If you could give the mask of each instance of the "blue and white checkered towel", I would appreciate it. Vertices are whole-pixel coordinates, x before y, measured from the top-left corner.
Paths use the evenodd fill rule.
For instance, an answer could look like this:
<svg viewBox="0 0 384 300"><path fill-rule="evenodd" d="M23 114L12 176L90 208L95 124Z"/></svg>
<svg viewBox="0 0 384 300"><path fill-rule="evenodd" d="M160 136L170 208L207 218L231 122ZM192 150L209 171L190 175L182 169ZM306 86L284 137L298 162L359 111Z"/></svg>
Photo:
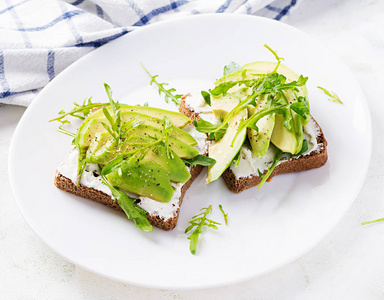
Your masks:
<svg viewBox="0 0 384 300"><path fill-rule="evenodd" d="M148 0L1 0L0 4L0 103L28 106L43 87L65 68L78 59L92 50L141 26L166 19L204 13L240 13L257 15L282 20L297 3L297 0Z"/></svg>

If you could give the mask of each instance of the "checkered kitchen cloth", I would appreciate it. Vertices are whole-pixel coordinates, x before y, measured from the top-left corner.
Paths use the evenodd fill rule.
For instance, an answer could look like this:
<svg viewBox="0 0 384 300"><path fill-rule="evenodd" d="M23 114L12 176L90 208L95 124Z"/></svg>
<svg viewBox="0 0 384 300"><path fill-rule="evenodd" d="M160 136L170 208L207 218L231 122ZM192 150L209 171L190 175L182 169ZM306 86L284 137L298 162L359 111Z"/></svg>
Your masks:
<svg viewBox="0 0 384 300"><path fill-rule="evenodd" d="M281 21L300 0L152 0L0 0L0 103L28 106L43 87L65 68L75 61L94 49L139 27L166 19L185 16L193 14L214 13L239 13L263 16Z"/></svg>

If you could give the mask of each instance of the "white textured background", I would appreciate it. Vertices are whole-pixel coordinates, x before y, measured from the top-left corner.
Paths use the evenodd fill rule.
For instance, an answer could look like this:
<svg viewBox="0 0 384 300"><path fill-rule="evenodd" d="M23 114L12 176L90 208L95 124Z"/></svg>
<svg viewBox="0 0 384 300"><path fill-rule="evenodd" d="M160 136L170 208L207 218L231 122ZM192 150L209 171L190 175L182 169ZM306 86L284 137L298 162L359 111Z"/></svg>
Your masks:
<svg viewBox="0 0 384 300"><path fill-rule="evenodd" d="M367 178L364 185L353 206L327 238L305 256L290 264L267 275L238 284L225 287L190 291L177 291L148 289L122 284L85 271L64 260L45 245L24 221L12 194L8 177L8 159L9 147L13 132L25 108L13 106L0 106L0 299L206 299L384 299L384 223L370 226L361 226L360 222L384 216L384 137L384 91L384 1L376 0L303 0L298 8L294 10L286 22L310 34L335 52L348 65L359 81L367 98L372 116L373 140L373 154ZM357 143L355 147L365 147Z"/></svg>

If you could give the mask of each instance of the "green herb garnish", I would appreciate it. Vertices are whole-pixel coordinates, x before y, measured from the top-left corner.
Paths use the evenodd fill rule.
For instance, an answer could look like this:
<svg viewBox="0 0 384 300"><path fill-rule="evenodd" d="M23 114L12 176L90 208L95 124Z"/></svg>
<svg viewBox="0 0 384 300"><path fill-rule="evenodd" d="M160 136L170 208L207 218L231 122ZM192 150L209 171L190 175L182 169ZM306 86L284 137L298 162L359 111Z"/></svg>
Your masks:
<svg viewBox="0 0 384 300"><path fill-rule="evenodd" d="M233 117L248 106L256 106L260 96L267 101L264 107L245 120L241 121L231 145L233 146L239 134L243 132L245 128L250 128L258 132L257 122L262 118L269 115L280 114L284 117L283 126L295 136L297 141L297 147L301 147L303 142L303 135L302 128L307 124L310 119L310 111L307 98L299 95L299 88L305 86L308 78L301 75L297 80L289 82L284 75L277 73L277 71L283 58L281 57L267 45L263 45L275 56L277 63L273 71L265 74L252 74L256 78L246 79L243 73L242 79L235 81L225 81L220 83L213 89L209 91L214 97L224 96L229 93L235 96L236 92L230 93L230 89L236 86L246 89L246 95L225 117L221 124L215 125L209 123L205 121L200 124L195 124L197 130L201 132L206 132L210 133L210 137L215 136L215 140L219 140L226 132L226 127ZM233 163L238 164L238 155Z"/></svg>
<svg viewBox="0 0 384 300"><path fill-rule="evenodd" d="M165 82L164 83L160 83L155 79L160 75L156 75L152 76L142 63L141 65L146 72L151 78L150 85L154 84L153 83L157 85L159 94L160 96L162 92L164 94L164 98L167 104L168 102L169 104L169 100L172 100L176 105L180 105L181 101L182 100L180 100L183 95L179 94L174 95L173 93L177 90L173 88L167 89L164 87L169 84Z"/></svg>
<svg viewBox="0 0 384 300"><path fill-rule="evenodd" d="M56 118L49 120L49 122L56 121L60 122L63 124L70 123L68 120L64 119L66 116L70 116L78 118L84 120L91 110L105 105L108 105L110 103L92 103L91 98L87 98L89 99L85 99L83 103L81 104L74 102L74 107L71 111L67 112L67 113L63 110L58 113L60 116Z"/></svg>
<svg viewBox="0 0 384 300"><path fill-rule="evenodd" d="M360 224L362 225L366 225L375 223L382 222L384 221L384 218L379 218L381 219L371 220L373 221L367 221Z"/></svg>
<svg viewBox="0 0 384 300"><path fill-rule="evenodd" d="M76 134L64 129L64 128L61 127L65 124L62 124L62 126L61 124L57 130L59 132L65 134L69 136L74 137L76 136Z"/></svg>
<svg viewBox="0 0 384 300"><path fill-rule="evenodd" d="M129 196L118 188L111 185L106 176L110 172L112 168L110 167L104 167L101 173L102 183L108 186L119 205L123 210L129 219L133 220L136 226L140 229L146 232L152 232L152 226L146 216L146 211L141 208L134 203L135 199Z"/></svg>
<svg viewBox="0 0 384 300"><path fill-rule="evenodd" d="M257 187L258 187L259 190L262 186L268 179L277 165L280 160L281 157L283 153L280 149L277 149L274 159L274 160L270 168L268 169L267 173L263 175L262 173L261 177L262 179L261 181ZM260 171L258 170L259 171L259 175L260 175Z"/></svg>
<svg viewBox="0 0 384 300"><path fill-rule="evenodd" d="M216 160L207 156L198 154L200 155L198 155L191 159L183 159L183 161L191 166L197 165L206 166L210 166L215 164L216 162Z"/></svg>
<svg viewBox="0 0 384 300"><path fill-rule="evenodd" d="M330 97L329 100L340 104L344 104L343 103L339 98L337 94L322 87L318 86L316 87L318 88L324 92L324 93Z"/></svg>
<svg viewBox="0 0 384 300"><path fill-rule="evenodd" d="M237 166L238 168L241 158L240 151L239 151L234 158L232 162L236 168Z"/></svg>
<svg viewBox="0 0 384 300"><path fill-rule="evenodd" d="M192 217L192 220L188 223L192 224L187 228L186 227L185 233L188 233L190 231L195 227L197 227L195 229L192 233L188 238L190 241L190 252L194 255L196 252L196 248L200 234L202 233L202 229L204 225L205 226L215 229L218 229L217 225L221 225L222 224L207 218L207 217L212 211L212 205L209 205L209 207L200 209L201 213Z"/></svg>
<svg viewBox="0 0 384 300"><path fill-rule="evenodd" d="M213 138L217 141L221 139L224 135L228 127L228 124L225 124L223 127L222 124L213 124L201 118L200 119L199 123L195 120L193 120L193 123L196 128L197 131L204 133L209 133L209 136L212 140Z"/></svg>
<svg viewBox="0 0 384 300"><path fill-rule="evenodd" d="M107 93L109 99L113 114L113 118L106 107L103 107L103 113L110 124L110 126L109 126L103 122L101 123L103 126L115 140L117 142L118 146L123 138L123 133L124 135L123 128L121 122L121 116L120 105L118 101L114 101L112 98L112 92L110 86L104 82L104 86Z"/></svg>
<svg viewBox="0 0 384 300"><path fill-rule="evenodd" d="M278 69L280 65L282 60L284 60L283 58L278 56L277 52L270 47L266 44L263 46L266 47L268 50L272 52L272 53L275 57L277 61L277 64L274 70L271 72L272 74L277 72L277 68Z"/></svg>
<svg viewBox="0 0 384 300"><path fill-rule="evenodd" d="M304 139L303 142L302 148L300 152L295 155L299 156L302 155L304 153L308 150L308 143L306 139Z"/></svg>
<svg viewBox="0 0 384 300"><path fill-rule="evenodd" d="M210 106L211 106L211 97L210 93L209 93L205 91L201 91L201 94L206 103Z"/></svg>
<svg viewBox="0 0 384 300"><path fill-rule="evenodd" d="M224 66L224 68L223 75L226 76L242 69L242 68L238 63L231 61L228 65Z"/></svg>
<svg viewBox="0 0 384 300"><path fill-rule="evenodd" d="M228 224L228 213L225 213L221 204L220 203L219 208L221 211L224 217L225 223L227 226Z"/></svg>

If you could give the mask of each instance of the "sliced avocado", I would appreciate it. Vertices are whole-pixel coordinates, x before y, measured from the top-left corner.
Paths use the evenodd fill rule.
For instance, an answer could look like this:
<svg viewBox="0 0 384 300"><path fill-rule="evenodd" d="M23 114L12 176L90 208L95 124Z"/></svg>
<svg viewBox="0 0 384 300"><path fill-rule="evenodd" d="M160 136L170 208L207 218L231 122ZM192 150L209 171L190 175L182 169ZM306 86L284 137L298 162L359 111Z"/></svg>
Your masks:
<svg viewBox="0 0 384 300"><path fill-rule="evenodd" d="M162 109L152 107L144 106L133 106L121 104L120 106L121 114L124 112L134 112L146 115L163 120L164 116L169 118L171 124L179 128L182 128L193 121L179 112L170 111ZM101 108L90 115L88 118L94 118L105 117ZM107 106L108 112L112 113L112 110L110 106Z"/></svg>
<svg viewBox="0 0 384 300"><path fill-rule="evenodd" d="M174 192L173 188L168 177L167 171L157 164L147 161L140 160L138 163L135 159L127 159L118 164L107 176L108 179L112 185L121 188L130 192L156 200L160 202L169 202L173 196Z"/></svg>
<svg viewBox="0 0 384 300"><path fill-rule="evenodd" d="M275 125L271 138L271 142L278 148L284 152L294 154L298 153L301 149L301 146L299 150L299 145L295 135L294 132L290 131L283 125L284 119L283 115L277 114L275 116Z"/></svg>
<svg viewBox="0 0 384 300"><path fill-rule="evenodd" d="M130 144L126 143L122 145L118 148L116 143L114 139L110 136L108 132L104 132L102 133L109 137L106 143L99 148L94 152L87 151L87 155L86 160L87 163L95 163L105 165L121 153L130 153L138 148L131 143L142 144L152 142L154 140L146 136L135 136L129 139Z"/></svg>
<svg viewBox="0 0 384 300"><path fill-rule="evenodd" d="M147 152L143 159L143 160L158 164L166 170L169 178L171 181L184 183L190 178L190 174L180 157L170 149L169 157L168 155L164 143L155 146ZM103 132L98 140L97 142L91 144L91 145L87 152L86 163L95 163L105 165L113 159L119 154L116 150L116 144L107 132ZM139 143L144 143L153 141L149 138L140 137L132 139L132 142ZM122 150L122 151L127 153L136 149L136 147L131 145L125 145ZM102 147L97 147L93 145L98 145L102 142ZM98 133L96 137L100 136Z"/></svg>
<svg viewBox="0 0 384 300"><path fill-rule="evenodd" d="M244 78L249 77L249 72L247 71L244 72L244 70L238 70L240 71L236 71L215 81L214 85L218 85L224 82L234 81L238 81Z"/></svg>
<svg viewBox="0 0 384 300"><path fill-rule="evenodd" d="M240 98L231 94L228 94L225 96L216 97L212 96L211 99L211 107L215 117L219 119L223 120L226 116L232 109L236 107L236 105L240 102Z"/></svg>
<svg viewBox="0 0 384 300"><path fill-rule="evenodd" d="M259 61L261 62L256 62L247 64L242 67L242 68L247 70L247 75L253 76L252 74L256 75L257 74L265 74L273 71L276 66L276 63L272 62L265 62ZM280 64L277 70L277 73L284 75L287 79L288 82L294 81L298 79L299 75L297 74L288 67L282 64ZM306 98L308 94L306 86L305 85L301 87L298 87L299 90L298 95L301 96L306 96Z"/></svg>
<svg viewBox="0 0 384 300"><path fill-rule="evenodd" d="M272 134L275 124L275 114L271 114L273 115L268 115L260 119L256 124L259 130L258 132L251 128L247 129L248 138L251 144L252 152L255 156L259 158L265 155L269 147ZM260 96L257 102L257 107L250 105L248 107L248 113L250 117L257 112L265 108L266 103L267 104L266 100L264 96Z"/></svg>
<svg viewBox="0 0 384 300"><path fill-rule="evenodd" d="M108 137L108 140L99 148L96 151L92 152L90 151L91 147L88 149L86 158L86 162L89 163L95 163L103 165L105 165L119 154L120 153L116 153L117 147L115 140L106 132L102 132ZM129 149L125 149L125 151L129 151Z"/></svg>
<svg viewBox="0 0 384 300"><path fill-rule="evenodd" d="M169 152L170 156L168 156L164 143L162 143L155 147L148 152L144 158L144 160L155 163L159 165L165 169L168 173L169 179L174 182L178 182L183 183L187 181L191 176L183 161L173 151Z"/></svg>
<svg viewBox="0 0 384 300"><path fill-rule="evenodd" d="M248 114L247 109L243 109L236 114L230 119L228 128L223 138L218 141L213 141L209 147L209 157L210 157L216 160L216 162L213 166L209 166L208 170L208 174L206 182L207 183L217 180L222 174L229 166L236 155L239 151L245 139L247 132L245 128L238 134L234 142L232 148L231 146L238 129L241 121L246 119Z"/></svg>
<svg viewBox="0 0 384 300"><path fill-rule="evenodd" d="M91 144L94 139L96 133L101 132L107 132L107 130L103 127L102 122L108 125L108 121L102 113L102 116L95 118L93 115L93 118L87 118L79 129L78 131L77 138L78 144L82 147L87 147ZM164 124L164 120L162 120L142 114L134 112L129 111L121 112L121 122L123 123L135 120L134 122L143 122L148 125L150 125L157 128L162 129ZM197 141L188 133L173 125L172 126L172 136L192 146L197 144Z"/></svg>
<svg viewBox="0 0 384 300"><path fill-rule="evenodd" d="M275 123L271 137L271 142L277 147L284 152L294 154L298 153L301 149L302 143L302 138L300 138L300 133L303 131L302 126L296 126L297 121L298 122L297 118L292 111L294 121L292 126L295 126L295 131L299 136L295 136L295 133L290 131L283 126L284 119L282 115L276 114L275 119ZM276 63L270 62L255 62L243 66L243 69L247 70L247 76L257 76L257 74L265 74L273 71L276 66ZM278 73L282 74L286 77L288 82L290 82L298 79L299 77L296 73L286 66L281 63L277 71ZM305 85L297 88L299 89L298 96L303 96L307 97L307 89ZM291 93L285 93L288 103L294 95ZM235 74L234 76L239 76Z"/></svg>
<svg viewBox="0 0 384 300"><path fill-rule="evenodd" d="M142 124L130 131L128 139L122 144L121 152L117 152L117 145L113 138L103 138L107 140L105 144L99 147L94 146L98 150L93 152L89 152L89 156L86 157L87 162L92 163L106 164L120 153L134 151L136 148L134 144L145 144L157 141L153 138L162 138L163 135L161 130L152 126ZM171 150L177 154L180 158L190 159L199 154L198 150L191 146L181 141L173 136L168 137L168 144ZM103 133L110 137L109 133L105 132Z"/></svg>
<svg viewBox="0 0 384 300"><path fill-rule="evenodd" d="M89 163L96 163L96 162L91 160L96 154L98 152L111 140L111 135L107 132L99 132L95 134L95 138L94 139L91 143L86 153L86 162Z"/></svg>
<svg viewBox="0 0 384 300"><path fill-rule="evenodd" d="M184 158L189 159L194 157L199 154L198 150L197 150L193 147L181 141L177 138L171 135L168 139L168 144L171 149L181 158ZM145 136L147 135L158 138L161 138L163 134L162 134L161 130L158 129L152 126L151 126L143 124L131 130L130 134L134 134L138 136Z"/></svg>
<svg viewBox="0 0 384 300"><path fill-rule="evenodd" d="M273 62L268 62L258 61L260 62L255 62L243 65L241 70L235 72L221 78L216 81L214 85L218 85L221 83L231 81L235 81L242 80L243 76L247 79L258 77L257 74L266 74L273 71L277 64ZM279 67L276 72L282 74L287 78L288 82L290 82L298 79L300 77L296 73L286 66L281 63ZM301 86L303 87L298 87L299 91L298 96L307 96L308 92L306 86Z"/></svg>

